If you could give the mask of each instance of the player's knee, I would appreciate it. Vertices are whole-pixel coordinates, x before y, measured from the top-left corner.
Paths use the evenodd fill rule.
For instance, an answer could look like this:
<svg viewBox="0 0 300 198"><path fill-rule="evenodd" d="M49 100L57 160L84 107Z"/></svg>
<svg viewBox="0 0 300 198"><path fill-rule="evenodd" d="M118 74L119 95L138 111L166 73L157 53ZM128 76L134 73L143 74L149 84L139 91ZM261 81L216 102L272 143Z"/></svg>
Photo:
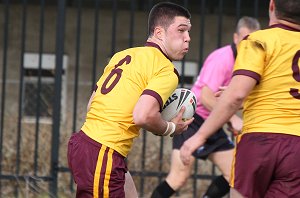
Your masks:
<svg viewBox="0 0 300 198"><path fill-rule="evenodd" d="M223 177L227 180L228 184L229 183L231 175L231 168L227 168L231 166L227 165L229 166L224 168L223 166L221 173L222 172Z"/></svg>
<svg viewBox="0 0 300 198"><path fill-rule="evenodd" d="M187 181L190 176L192 166L187 166L183 165L181 161L179 155L180 157L179 150L174 149L176 150L173 150L172 155L171 169L166 179L166 180L171 187L175 190L177 190L183 186ZM193 164L192 162L191 164Z"/></svg>
<svg viewBox="0 0 300 198"><path fill-rule="evenodd" d="M188 170L183 170L179 171L175 173L170 173L166 179L169 184L176 189L181 188L187 181L190 175L190 171Z"/></svg>
<svg viewBox="0 0 300 198"><path fill-rule="evenodd" d="M230 174L232 173L228 172L230 173L223 173L223 176L229 184L230 181Z"/></svg>

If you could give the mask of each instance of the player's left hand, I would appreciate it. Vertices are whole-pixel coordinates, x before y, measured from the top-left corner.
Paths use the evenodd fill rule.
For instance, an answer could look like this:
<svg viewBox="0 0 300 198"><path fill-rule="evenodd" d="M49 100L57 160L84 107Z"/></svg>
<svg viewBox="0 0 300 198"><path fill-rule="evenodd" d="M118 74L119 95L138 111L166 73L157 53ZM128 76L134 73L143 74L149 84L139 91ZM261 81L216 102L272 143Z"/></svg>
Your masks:
<svg viewBox="0 0 300 198"><path fill-rule="evenodd" d="M227 86L220 86L218 91L216 92L214 96L218 98L219 97L220 97L225 90L226 90Z"/></svg>

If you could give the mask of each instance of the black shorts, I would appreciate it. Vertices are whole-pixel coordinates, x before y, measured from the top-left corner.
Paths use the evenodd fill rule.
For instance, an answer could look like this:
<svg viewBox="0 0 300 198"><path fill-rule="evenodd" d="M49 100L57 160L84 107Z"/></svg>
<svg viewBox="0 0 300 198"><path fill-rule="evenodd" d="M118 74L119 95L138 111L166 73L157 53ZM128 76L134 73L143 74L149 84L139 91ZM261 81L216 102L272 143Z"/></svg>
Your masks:
<svg viewBox="0 0 300 198"><path fill-rule="evenodd" d="M214 152L228 150L235 148L233 143L229 138L223 129L224 128L220 128L215 134L208 138L205 144L197 149L193 154L194 157L205 160L207 159L208 155ZM175 135L173 138L173 149L180 149L180 148L185 141L186 140L195 134L203 123L204 119L198 115L196 113L194 116L194 121L191 123L186 131L179 135Z"/></svg>

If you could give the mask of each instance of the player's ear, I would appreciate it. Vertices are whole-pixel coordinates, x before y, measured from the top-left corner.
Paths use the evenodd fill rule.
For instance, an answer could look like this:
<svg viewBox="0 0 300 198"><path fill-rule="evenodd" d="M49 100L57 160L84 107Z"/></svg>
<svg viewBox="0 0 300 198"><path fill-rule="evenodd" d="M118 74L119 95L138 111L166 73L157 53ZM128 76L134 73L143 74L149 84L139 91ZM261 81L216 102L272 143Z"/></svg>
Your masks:
<svg viewBox="0 0 300 198"><path fill-rule="evenodd" d="M233 40L234 44L236 44L237 46L238 42L238 34L235 32L233 35Z"/></svg>
<svg viewBox="0 0 300 198"><path fill-rule="evenodd" d="M275 13L276 7L274 1L275 0L270 0L269 7L269 25L272 25L278 23L277 21L277 17Z"/></svg>
<svg viewBox="0 0 300 198"><path fill-rule="evenodd" d="M154 30L154 37L158 39L158 40L162 40L162 39L164 32L163 28L159 26L157 26Z"/></svg>
<svg viewBox="0 0 300 198"><path fill-rule="evenodd" d="M273 0L270 0L269 7L269 11L273 12L275 9L275 5Z"/></svg>

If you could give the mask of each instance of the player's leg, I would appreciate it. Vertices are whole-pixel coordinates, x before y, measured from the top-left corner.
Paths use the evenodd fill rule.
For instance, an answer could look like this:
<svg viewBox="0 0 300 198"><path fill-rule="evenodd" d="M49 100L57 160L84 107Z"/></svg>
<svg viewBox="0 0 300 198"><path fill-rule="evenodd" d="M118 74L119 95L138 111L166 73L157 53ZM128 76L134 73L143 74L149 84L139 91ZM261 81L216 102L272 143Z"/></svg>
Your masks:
<svg viewBox="0 0 300 198"><path fill-rule="evenodd" d="M231 163L233 158L234 144L228 137L224 130L221 127L218 132L213 135L209 138L205 144L203 150L198 154L203 154L197 157L204 159L208 158L213 164L217 166L222 173L222 175L215 178L210 185L207 190L203 197L210 198L217 198L222 197L229 193L230 188L228 183L231 171ZM206 156L203 155L206 154Z"/></svg>
<svg viewBox="0 0 300 198"><path fill-rule="evenodd" d="M193 165L194 160L195 160L193 156L193 158L190 164L191 165L186 166L183 164L180 158L180 154L178 149L173 149L171 159L171 164L170 171L165 181L164 181L157 186L153 192L151 196L151 198L167 198L171 196L179 189L185 184L190 175L191 169Z"/></svg>
<svg viewBox="0 0 300 198"><path fill-rule="evenodd" d="M166 180L171 187L173 189L176 191L184 185L189 177L191 173L191 170L195 160L195 159L193 156L189 166L184 165L181 160L180 157L180 153L178 149L174 149L172 152L172 159L171 164L170 171L166 179Z"/></svg>
<svg viewBox="0 0 300 198"><path fill-rule="evenodd" d="M264 133L258 132L250 133L243 134L237 137L237 147L236 147L232 170L233 173L230 180L230 185L233 189L234 196L240 196L235 191L239 192L242 196L247 197L267 197L265 193L269 190L270 186L277 176L278 170L277 168L283 164L287 156L283 155L281 159L277 158L282 154L283 149L291 147L292 142L287 141L287 147L283 144L286 139L285 137L281 137L281 134ZM278 193L285 191L288 185L282 185L285 186L281 188L277 188L277 193L274 193L272 197L285 197ZM293 152L287 151L290 155ZM288 175L290 175L290 170L288 170ZM285 182L287 179L285 177Z"/></svg>
<svg viewBox="0 0 300 198"><path fill-rule="evenodd" d="M234 150L232 147L232 149L220 151L214 152L209 155L209 160L211 160L214 165L216 165L221 172L224 178L229 182L230 177L231 173L232 163L234 152L233 154Z"/></svg>
<svg viewBox="0 0 300 198"><path fill-rule="evenodd" d="M124 187L125 193L125 198L137 198L138 196L138 194L132 177L129 171L127 171L125 175L125 183Z"/></svg>
<svg viewBox="0 0 300 198"><path fill-rule="evenodd" d="M276 164L271 183L269 185L267 191L264 196L266 198L278 197L283 198L296 197L300 197L300 157L299 159L300 153L300 137L298 136L279 134L273 134L277 140L278 144L280 144L280 148L277 153L277 164Z"/></svg>
<svg viewBox="0 0 300 198"><path fill-rule="evenodd" d="M72 135L68 143L68 164L70 169L73 176L73 178L77 186L76 193L76 198L82 197L93 198L93 191L92 182L89 182L89 180L94 181L92 180L94 179L89 177L90 174L92 176L95 169L89 164L85 162L87 162L85 152L89 146L81 137L82 136L81 132L77 132Z"/></svg>
<svg viewBox="0 0 300 198"><path fill-rule="evenodd" d="M233 149L228 149L230 150L214 152L209 155L209 159L217 166L222 173L222 175L216 177L211 183L203 197L208 198L217 198L222 197L229 193L230 187L228 182L229 180L231 169L231 163L233 156Z"/></svg>
<svg viewBox="0 0 300 198"><path fill-rule="evenodd" d="M68 161L75 181L77 185L76 198L111 197L125 197L124 187L125 181L125 173L127 169L124 157L112 149L95 141L90 138L85 134L82 131L73 135L69 142L68 149Z"/></svg>
<svg viewBox="0 0 300 198"><path fill-rule="evenodd" d="M190 165L186 166L181 162L179 150L184 142L189 138L195 134L204 120L199 116L196 113L194 116L195 120L189 125L188 130L183 133L179 135L175 135L173 138L173 148L171 157L171 161L170 170L168 175L165 181L161 182L154 190L151 196L151 198L167 198L174 194L180 188L185 184L190 175L191 169L193 165L195 159L193 156Z"/></svg>
<svg viewBox="0 0 300 198"><path fill-rule="evenodd" d="M230 187L227 180L221 175L213 179L212 183L211 183L207 189L207 190L203 196L203 198L219 198L224 196L229 193Z"/></svg>
<svg viewBox="0 0 300 198"><path fill-rule="evenodd" d="M231 188L230 191L230 198L243 198L245 197L241 195L238 191L233 188Z"/></svg>

